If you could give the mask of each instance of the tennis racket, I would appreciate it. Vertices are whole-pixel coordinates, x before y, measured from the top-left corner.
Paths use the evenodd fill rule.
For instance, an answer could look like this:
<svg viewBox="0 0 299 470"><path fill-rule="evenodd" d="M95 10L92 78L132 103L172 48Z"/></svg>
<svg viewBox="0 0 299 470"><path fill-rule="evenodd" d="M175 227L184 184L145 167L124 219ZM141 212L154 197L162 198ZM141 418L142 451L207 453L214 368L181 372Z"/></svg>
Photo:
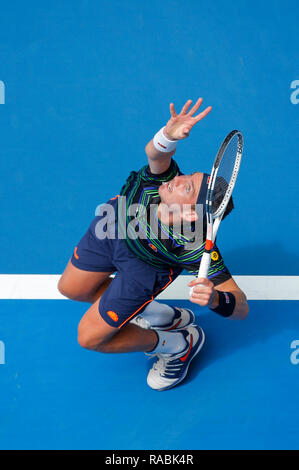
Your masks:
<svg viewBox="0 0 299 470"><path fill-rule="evenodd" d="M212 169L209 180L206 199L206 212L207 224L206 239L204 251L199 268L198 278L207 278L209 268L211 261L211 254L219 227L221 221L232 194L235 185L239 170L243 151L243 136L241 132L237 130L233 130L226 137L222 143L220 148L216 156Z"/></svg>

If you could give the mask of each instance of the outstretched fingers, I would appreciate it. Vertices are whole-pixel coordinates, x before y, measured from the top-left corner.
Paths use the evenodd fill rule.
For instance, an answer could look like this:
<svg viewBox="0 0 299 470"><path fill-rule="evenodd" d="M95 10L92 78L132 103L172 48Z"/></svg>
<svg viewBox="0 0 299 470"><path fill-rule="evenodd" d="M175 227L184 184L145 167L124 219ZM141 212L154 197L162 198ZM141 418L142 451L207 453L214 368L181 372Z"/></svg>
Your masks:
<svg viewBox="0 0 299 470"><path fill-rule="evenodd" d="M192 116L197 112L201 105L203 101L203 99L201 98L199 98L196 103L190 110L188 114L190 116ZM194 118L196 121L197 122L204 118L210 112L212 108L213 107L209 106L202 112L196 116L194 116Z"/></svg>
<svg viewBox="0 0 299 470"><path fill-rule="evenodd" d="M202 112L196 116L194 118L196 123L198 122L208 115L212 109L212 107L210 106L208 107Z"/></svg>
<svg viewBox="0 0 299 470"><path fill-rule="evenodd" d="M196 116L193 115L199 110L199 109L202 104L203 100L203 98L199 98L192 108L188 111L192 103L192 100L190 99L185 103L181 110L180 115L186 115L195 119L195 123L199 121L209 114L209 113L212 109L211 105L208 107L202 112Z"/></svg>
<svg viewBox="0 0 299 470"><path fill-rule="evenodd" d="M195 104L190 110L188 113L188 115L192 116L197 112L203 101L203 98L199 98Z"/></svg>
<svg viewBox="0 0 299 470"><path fill-rule="evenodd" d="M203 101L203 98L199 98L192 108L189 109L193 101L190 99L186 101L179 114L177 114L174 105L174 103L170 103L169 108L170 108L171 118L170 124L178 126L184 125L184 128L180 127L180 133L177 132L176 138L184 138L188 136L193 126L209 114L212 109L211 105L203 111L197 115L195 115L199 109Z"/></svg>
<svg viewBox="0 0 299 470"><path fill-rule="evenodd" d="M180 115L186 114L188 110L188 109L192 103L192 101L190 98L184 105L181 110Z"/></svg>
<svg viewBox="0 0 299 470"><path fill-rule="evenodd" d="M176 117L177 115L176 111L175 110L174 103L170 103L170 113L172 117Z"/></svg>

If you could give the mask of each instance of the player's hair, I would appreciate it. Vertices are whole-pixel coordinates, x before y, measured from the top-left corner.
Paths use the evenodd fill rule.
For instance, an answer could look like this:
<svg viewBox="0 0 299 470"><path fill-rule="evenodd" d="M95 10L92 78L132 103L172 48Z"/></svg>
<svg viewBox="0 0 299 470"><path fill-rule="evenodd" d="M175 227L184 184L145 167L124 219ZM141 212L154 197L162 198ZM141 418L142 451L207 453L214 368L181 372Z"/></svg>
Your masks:
<svg viewBox="0 0 299 470"><path fill-rule="evenodd" d="M228 185L226 181L223 177L218 177L220 178L216 178L216 181L213 194L213 199L212 208L213 212L215 212L221 203L222 201ZM228 203L223 215L222 220L234 209L234 205L233 201L232 196L231 196Z"/></svg>

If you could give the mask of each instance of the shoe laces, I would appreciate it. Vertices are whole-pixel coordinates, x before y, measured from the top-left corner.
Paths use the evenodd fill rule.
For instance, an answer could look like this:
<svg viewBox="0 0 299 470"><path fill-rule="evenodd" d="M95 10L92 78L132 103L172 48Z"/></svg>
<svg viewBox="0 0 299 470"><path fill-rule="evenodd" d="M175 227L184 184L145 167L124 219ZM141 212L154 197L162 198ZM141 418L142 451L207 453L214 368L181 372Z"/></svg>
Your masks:
<svg viewBox="0 0 299 470"><path fill-rule="evenodd" d="M158 354L156 355L158 359L153 365L153 369L157 371L162 377L166 374L170 374L180 370L183 364L178 361L178 359L177 355L167 355L163 354L163 355ZM178 356L180 357L182 355L181 352Z"/></svg>

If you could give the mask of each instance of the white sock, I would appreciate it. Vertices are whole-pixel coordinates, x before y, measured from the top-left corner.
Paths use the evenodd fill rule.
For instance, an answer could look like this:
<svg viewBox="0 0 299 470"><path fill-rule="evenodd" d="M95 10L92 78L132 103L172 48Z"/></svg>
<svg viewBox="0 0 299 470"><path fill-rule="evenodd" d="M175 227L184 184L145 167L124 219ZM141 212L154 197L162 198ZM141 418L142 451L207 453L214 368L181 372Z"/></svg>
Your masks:
<svg viewBox="0 0 299 470"><path fill-rule="evenodd" d="M172 322L175 314L175 310L168 305L154 301L148 304L141 314L141 316L148 320L152 324L156 326L167 325Z"/></svg>
<svg viewBox="0 0 299 470"><path fill-rule="evenodd" d="M162 354L160 353L169 354L177 354L183 351L187 348L188 344L182 332L167 332L159 330L155 330L158 336L158 343L154 349L148 353L153 354Z"/></svg>

